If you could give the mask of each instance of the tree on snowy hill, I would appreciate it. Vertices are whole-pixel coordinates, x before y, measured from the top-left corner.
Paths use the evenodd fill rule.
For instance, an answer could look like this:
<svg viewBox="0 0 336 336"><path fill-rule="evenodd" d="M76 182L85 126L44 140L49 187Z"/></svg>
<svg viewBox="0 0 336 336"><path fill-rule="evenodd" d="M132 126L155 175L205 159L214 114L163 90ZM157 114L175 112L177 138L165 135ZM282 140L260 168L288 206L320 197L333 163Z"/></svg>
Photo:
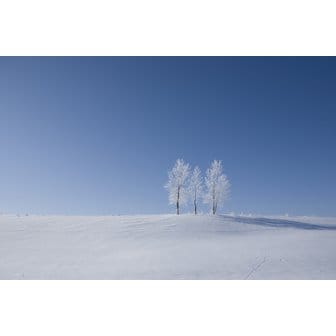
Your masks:
<svg viewBox="0 0 336 336"><path fill-rule="evenodd" d="M227 198L229 194L230 185L229 181L226 176L223 172L221 161L215 160L211 164L210 168L206 172L205 182L206 188L206 192L204 196L204 203L211 205L211 210L212 214L216 214L218 206L222 204Z"/></svg>
<svg viewBox="0 0 336 336"><path fill-rule="evenodd" d="M195 216L197 214L197 210L198 202L202 194L203 189L201 172L198 166L196 166L193 171L191 175L189 186L189 191L194 207L194 212Z"/></svg>
<svg viewBox="0 0 336 336"><path fill-rule="evenodd" d="M169 203L176 205L176 212L178 216L180 212L180 205L186 203L188 198L188 186L187 184L190 173L190 166L181 159L178 159L175 164L173 168L168 173L168 181L165 187L168 191L169 199Z"/></svg>

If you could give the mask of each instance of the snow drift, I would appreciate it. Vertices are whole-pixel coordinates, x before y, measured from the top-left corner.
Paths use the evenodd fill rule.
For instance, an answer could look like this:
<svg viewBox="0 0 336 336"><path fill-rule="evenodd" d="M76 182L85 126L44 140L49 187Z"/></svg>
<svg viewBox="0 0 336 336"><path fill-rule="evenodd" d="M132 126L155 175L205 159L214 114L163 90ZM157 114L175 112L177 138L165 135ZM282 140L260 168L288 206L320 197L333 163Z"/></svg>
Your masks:
<svg viewBox="0 0 336 336"><path fill-rule="evenodd" d="M100 217L50 216L26 216L22 217L4 215L0 217L0 279L336 279L336 218L288 217L259 217L192 215L112 216Z"/></svg>

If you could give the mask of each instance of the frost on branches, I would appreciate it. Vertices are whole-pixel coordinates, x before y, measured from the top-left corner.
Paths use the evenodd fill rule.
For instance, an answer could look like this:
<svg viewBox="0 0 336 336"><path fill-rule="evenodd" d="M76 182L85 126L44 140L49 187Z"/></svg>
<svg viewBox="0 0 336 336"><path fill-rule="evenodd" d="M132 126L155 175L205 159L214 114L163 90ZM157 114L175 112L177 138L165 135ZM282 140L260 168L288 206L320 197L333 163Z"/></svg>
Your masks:
<svg viewBox="0 0 336 336"><path fill-rule="evenodd" d="M180 215L180 205L188 202L189 200L193 205L193 211L195 215L198 213L199 201L202 197L205 204L210 204L212 214L216 214L218 208L227 198L229 194L230 184L225 174L224 176L221 161L215 160L212 162L210 168L206 170L205 187L203 185L203 179L199 167L195 167L190 175L190 166L181 159L178 159L171 171L168 172L168 182L165 186L169 195L169 203L176 206L176 213Z"/></svg>
<svg viewBox="0 0 336 336"><path fill-rule="evenodd" d="M212 214L216 214L218 206L222 204L227 198L229 194L230 183L226 176L223 172L221 161L215 160L211 163L210 168L206 170L205 184L206 188L206 192L204 196L204 202L211 205L211 210Z"/></svg>
<svg viewBox="0 0 336 336"><path fill-rule="evenodd" d="M197 214L198 202L202 194L203 187L202 186L202 179L201 172L198 166L196 166L193 171L191 175L189 187L189 191L191 199L193 203L194 208L194 212L195 216Z"/></svg>
<svg viewBox="0 0 336 336"><path fill-rule="evenodd" d="M178 159L175 164L171 171L168 172L168 181L165 187L168 191L169 195L169 204L176 204L176 212L179 216L180 210L180 205L186 203L188 199L188 179L190 172L190 166L181 159Z"/></svg>

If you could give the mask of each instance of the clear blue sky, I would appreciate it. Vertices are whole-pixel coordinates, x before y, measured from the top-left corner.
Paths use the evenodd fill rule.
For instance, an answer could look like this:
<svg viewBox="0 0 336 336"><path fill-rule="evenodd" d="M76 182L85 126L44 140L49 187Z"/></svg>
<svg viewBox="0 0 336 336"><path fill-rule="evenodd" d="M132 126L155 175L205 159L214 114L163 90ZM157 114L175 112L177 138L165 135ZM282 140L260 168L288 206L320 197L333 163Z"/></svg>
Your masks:
<svg viewBox="0 0 336 336"><path fill-rule="evenodd" d="M183 158L192 165L198 164L204 172L212 159L220 159L232 185L231 197L222 211L276 214L336 215L336 58L206 58L106 58L0 58L0 212L10 213L67 214L119 214L175 212L168 204L164 186L168 170L177 158Z"/></svg>

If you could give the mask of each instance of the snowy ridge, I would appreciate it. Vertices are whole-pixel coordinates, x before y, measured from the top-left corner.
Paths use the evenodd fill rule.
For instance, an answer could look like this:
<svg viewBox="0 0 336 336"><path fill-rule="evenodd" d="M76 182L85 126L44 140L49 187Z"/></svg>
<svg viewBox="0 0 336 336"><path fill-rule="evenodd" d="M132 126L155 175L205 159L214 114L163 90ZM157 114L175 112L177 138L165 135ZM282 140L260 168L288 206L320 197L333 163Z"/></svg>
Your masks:
<svg viewBox="0 0 336 336"><path fill-rule="evenodd" d="M272 216L266 217L258 216L196 215L86 216L28 216L0 215L0 279L336 279L336 218Z"/></svg>

